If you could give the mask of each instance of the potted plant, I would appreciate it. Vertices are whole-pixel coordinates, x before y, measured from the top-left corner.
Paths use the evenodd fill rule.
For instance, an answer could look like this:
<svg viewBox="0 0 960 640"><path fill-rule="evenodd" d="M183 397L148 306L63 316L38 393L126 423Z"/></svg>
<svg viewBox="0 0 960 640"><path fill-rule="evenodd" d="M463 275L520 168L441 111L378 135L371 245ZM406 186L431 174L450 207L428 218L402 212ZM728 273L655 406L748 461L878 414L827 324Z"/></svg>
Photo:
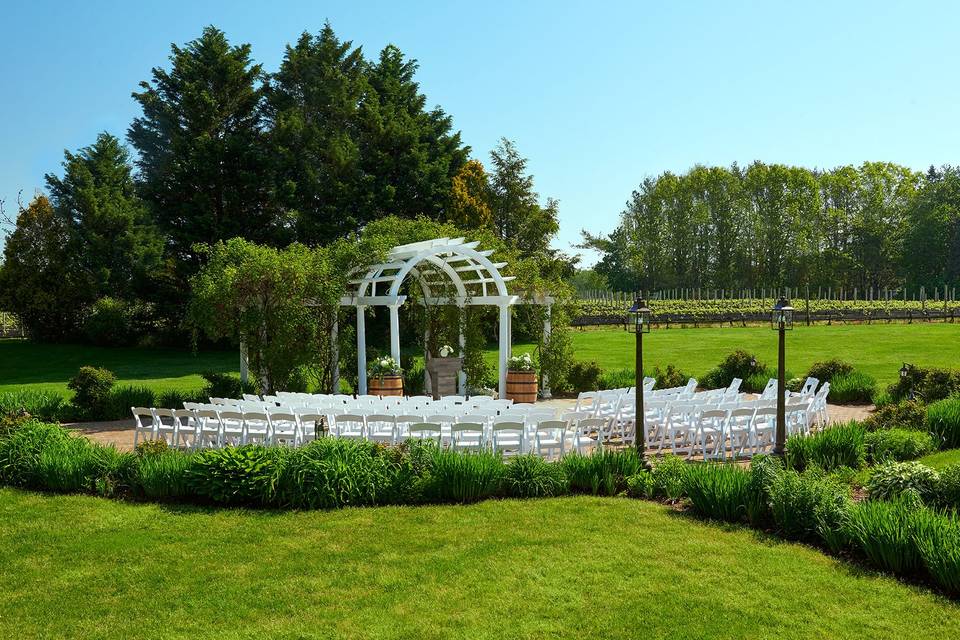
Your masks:
<svg viewBox="0 0 960 640"><path fill-rule="evenodd" d="M403 385L402 370L399 363L391 357L385 356L374 359L369 368L368 390L370 394L382 396L403 396Z"/></svg>
<svg viewBox="0 0 960 640"><path fill-rule="evenodd" d="M518 403L534 403L537 398L537 372L532 357L528 352L518 356L511 356L508 360L508 367L506 385L506 398Z"/></svg>

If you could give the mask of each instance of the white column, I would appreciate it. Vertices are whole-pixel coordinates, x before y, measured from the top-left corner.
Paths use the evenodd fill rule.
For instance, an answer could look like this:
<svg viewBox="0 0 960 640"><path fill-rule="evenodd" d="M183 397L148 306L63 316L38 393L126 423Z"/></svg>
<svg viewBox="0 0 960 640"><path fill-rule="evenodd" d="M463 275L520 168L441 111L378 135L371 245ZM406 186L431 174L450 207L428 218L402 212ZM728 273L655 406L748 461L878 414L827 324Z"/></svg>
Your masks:
<svg viewBox="0 0 960 640"><path fill-rule="evenodd" d="M358 394L367 394L366 350L365 339L365 306L359 305L356 307L357 315L357 324L356 328L357 346L358 374Z"/></svg>
<svg viewBox="0 0 960 640"><path fill-rule="evenodd" d="M339 328L339 308L338 308L332 324L331 335L330 353L331 379L331 393L339 393L339 381L340 377L339 362L339 345L338 340Z"/></svg>
<svg viewBox="0 0 960 640"><path fill-rule="evenodd" d="M428 365L429 354L428 351L428 346L430 335L430 327L429 320L425 323L424 336L424 340L423 344L424 348L424 387L426 395L432 395L432 380Z"/></svg>
<svg viewBox="0 0 960 640"><path fill-rule="evenodd" d="M460 316L459 318L459 356L462 360L465 354L465 337L463 329L466 319L464 315L466 312L462 303L459 307ZM466 375L461 365L461 369L458 375L458 386L459 394L466 395Z"/></svg>
<svg viewBox="0 0 960 640"><path fill-rule="evenodd" d="M390 334L391 356L396 362L400 363L400 347L399 324L399 305L394 304L389 306L390 324Z"/></svg>
<svg viewBox="0 0 960 640"><path fill-rule="evenodd" d="M507 360L509 356L510 342L510 310L509 306L504 304L500 306L499 321L499 379L498 392L500 398L504 398L506 394Z"/></svg>
<svg viewBox="0 0 960 640"><path fill-rule="evenodd" d="M552 310L552 305L546 305L546 316L543 329L543 338L544 344L548 344L551 336L552 326L551 322ZM551 398L551 394L548 375L545 372L542 376L542 396L545 400Z"/></svg>
<svg viewBox="0 0 960 640"><path fill-rule="evenodd" d="M249 376L249 365L247 347L245 342L241 337L240 344L240 379L242 383L247 383Z"/></svg>

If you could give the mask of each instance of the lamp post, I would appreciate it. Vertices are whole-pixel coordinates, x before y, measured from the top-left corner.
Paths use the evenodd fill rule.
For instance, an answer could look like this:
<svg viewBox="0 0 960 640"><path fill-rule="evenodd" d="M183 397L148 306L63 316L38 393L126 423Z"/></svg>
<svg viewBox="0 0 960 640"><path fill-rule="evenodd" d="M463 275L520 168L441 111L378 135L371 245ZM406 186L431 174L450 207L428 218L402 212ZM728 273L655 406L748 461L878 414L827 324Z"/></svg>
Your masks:
<svg viewBox="0 0 960 640"><path fill-rule="evenodd" d="M645 445L645 424L643 394L643 372L642 339L643 334L651 332L651 311L643 297L637 296L632 307L627 311L628 315L627 330L635 334L635 395L636 399L635 416L635 445L640 455L644 455Z"/></svg>
<svg viewBox="0 0 960 640"><path fill-rule="evenodd" d="M778 331L778 366L777 399L776 431L775 436L774 454L782 456L784 453L786 436L785 409L785 331L793 329L793 309L787 299L782 296L773 307L771 315L771 328Z"/></svg>
<svg viewBox="0 0 960 640"><path fill-rule="evenodd" d="M901 381L906 382L913 367L913 365L904 362L899 372ZM915 399L915 396L913 388L911 383L911 387L908 393L908 399L911 401Z"/></svg>

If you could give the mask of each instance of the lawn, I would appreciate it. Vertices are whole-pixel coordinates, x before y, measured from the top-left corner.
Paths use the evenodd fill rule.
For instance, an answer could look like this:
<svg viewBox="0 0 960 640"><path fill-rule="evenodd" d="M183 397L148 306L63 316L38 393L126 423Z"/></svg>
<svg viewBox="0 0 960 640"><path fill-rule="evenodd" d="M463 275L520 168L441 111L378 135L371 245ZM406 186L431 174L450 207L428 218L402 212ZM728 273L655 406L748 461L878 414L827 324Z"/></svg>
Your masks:
<svg viewBox="0 0 960 640"><path fill-rule="evenodd" d="M960 632L960 606L930 592L835 560L811 548L770 539L748 529L700 523L655 503L613 498L576 497L530 501L489 501L470 506L372 508L322 512L257 512L127 503L80 496L50 496L0 488L0 637L195 638L333 637L342 638L540 638L544 637L621 638L955 638Z"/></svg>
<svg viewBox="0 0 960 640"><path fill-rule="evenodd" d="M960 449L951 449L934 453L920 459L919 462L936 469L942 469L948 466L956 464L960 464Z"/></svg>
<svg viewBox="0 0 960 640"><path fill-rule="evenodd" d="M83 363L104 366L115 372L120 382L142 384L158 389L195 390L204 384L199 374L206 370L237 372L239 355L231 351L202 352L196 355L188 350L116 348L101 348L77 345L46 345L17 340L0 340L0 391L24 387L51 389L67 395L66 382ZM813 362L832 357L848 360L884 384L893 382L903 361L934 366L956 367L960 354L960 324L892 324L888 325L799 326L788 334L787 345L788 352L787 369L801 376ZM769 365L776 364L776 333L764 327L658 329L644 339L646 367L673 363L692 376L701 376L735 348L748 349ZM633 335L617 330L572 331L575 358L585 361L595 360L606 370L633 367ZM486 355L492 367L496 367L496 349L492 346ZM531 344L514 344L514 353L533 349Z"/></svg>

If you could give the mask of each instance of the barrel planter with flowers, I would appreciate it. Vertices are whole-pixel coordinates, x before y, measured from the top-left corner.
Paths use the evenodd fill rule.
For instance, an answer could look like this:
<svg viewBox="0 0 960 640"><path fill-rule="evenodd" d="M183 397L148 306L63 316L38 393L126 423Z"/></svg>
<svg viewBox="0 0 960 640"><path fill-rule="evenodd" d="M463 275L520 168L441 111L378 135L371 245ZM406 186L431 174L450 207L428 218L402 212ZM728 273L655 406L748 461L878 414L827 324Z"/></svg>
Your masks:
<svg viewBox="0 0 960 640"><path fill-rule="evenodd" d="M368 386L368 393L380 396L395 396L400 397L404 396L402 371L398 362L391 357L385 357L375 358L369 369Z"/></svg>
<svg viewBox="0 0 960 640"><path fill-rule="evenodd" d="M509 358L506 385L506 398L512 400L516 403L535 403L537 398L537 374L533 360L528 352L521 355Z"/></svg>

